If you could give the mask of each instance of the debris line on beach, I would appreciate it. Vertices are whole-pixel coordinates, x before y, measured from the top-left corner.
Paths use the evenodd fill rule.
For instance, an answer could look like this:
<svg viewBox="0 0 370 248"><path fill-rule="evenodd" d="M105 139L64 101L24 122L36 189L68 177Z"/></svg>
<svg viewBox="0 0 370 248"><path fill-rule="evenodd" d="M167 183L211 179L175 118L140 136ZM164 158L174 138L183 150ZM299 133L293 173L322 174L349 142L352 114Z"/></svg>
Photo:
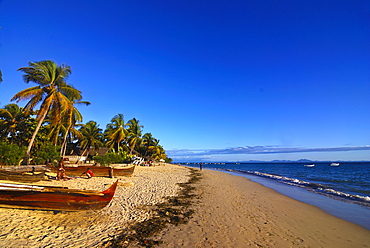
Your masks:
<svg viewBox="0 0 370 248"><path fill-rule="evenodd" d="M186 224L189 220L194 212L191 208L193 202L197 195L195 192L196 188L192 185L201 179L201 172L189 167L190 173L188 182L184 183L178 183L180 190L177 196L167 197L167 200L163 203L152 206L144 206L143 208L148 210L150 213L150 218L141 222L132 223L127 229L122 230L122 233L113 240L107 241L102 245L105 247L128 247L135 246L152 247L163 243L163 241L154 239L153 236L159 233L170 225L175 225Z"/></svg>

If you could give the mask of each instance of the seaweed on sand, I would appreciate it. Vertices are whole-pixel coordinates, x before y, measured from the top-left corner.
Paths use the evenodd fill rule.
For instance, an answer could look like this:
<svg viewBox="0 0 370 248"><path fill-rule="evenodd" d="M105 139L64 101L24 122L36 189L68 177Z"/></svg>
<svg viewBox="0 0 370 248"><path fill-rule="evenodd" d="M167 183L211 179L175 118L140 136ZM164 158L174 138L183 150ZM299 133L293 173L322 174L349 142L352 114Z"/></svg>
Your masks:
<svg viewBox="0 0 370 248"><path fill-rule="evenodd" d="M196 196L195 191L196 188L192 185L202 178L200 172L192 168L189 168L190 172L188 183L178 183L180 190L177 196L171 197L167 197L167 200L163 203L152 206L146 206L151 213L151 218L141 222L134 223L127 229L123 230L119 236L113 240L107 241L102 245L106 247L124 247L135 246L152 247L164 242L159 240L155 240L150 237L152 237L160 232L169 225L175 225L186 224L189 220L194 212L190 207Z"/></svg>

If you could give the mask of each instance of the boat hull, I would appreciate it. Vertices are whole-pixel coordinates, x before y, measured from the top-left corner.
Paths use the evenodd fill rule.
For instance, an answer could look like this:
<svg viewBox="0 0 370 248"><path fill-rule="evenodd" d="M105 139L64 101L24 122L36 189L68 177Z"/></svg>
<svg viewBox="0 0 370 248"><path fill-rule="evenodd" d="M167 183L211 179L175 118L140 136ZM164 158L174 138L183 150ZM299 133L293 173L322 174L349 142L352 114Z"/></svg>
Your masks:
<svg viewBox="0 0 370 248"><path fill-rule="evenodd" d="M7 171L0 170L0 180L4 180L18 182L30 183L31 182L37 182L46 179L45 172L27 173L21 173L17 172Z"/></svg>
<svg viewBox="0 0 370 248"><path fill-rule="evenodd" d="M109 204L113 197L118 183L118 179L113 185L106 190L101 192L95 191L78 190L63 188L26 185L20 185L12 184L15 186L3 186L11 184L0 184L0 205L8 207L28 209L53 210L54 211L70 211L93 210L98 210L103 208Z"/></svg>
<svg viewBox="0 0 370 248"><path fill-rule="evenodd" d="M93 172L94 176L101 177L108 177L112 178L116 176L130 176L134 173L135 166L126 167L122 168L107 167L99 166L88 166L85 165L81 166L65 166L65 172L67 176L80 176L89 169ZM52 166L52 171L56 173L58 169L59 168L53 167Z"/></svg>

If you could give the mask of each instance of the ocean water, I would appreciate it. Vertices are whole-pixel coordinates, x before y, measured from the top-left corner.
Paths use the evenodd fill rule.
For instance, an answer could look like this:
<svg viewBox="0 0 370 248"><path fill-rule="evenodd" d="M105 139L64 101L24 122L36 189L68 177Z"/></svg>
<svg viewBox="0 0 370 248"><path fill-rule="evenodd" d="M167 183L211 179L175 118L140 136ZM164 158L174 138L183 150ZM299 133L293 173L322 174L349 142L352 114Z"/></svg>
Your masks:
<svg viewBox="0 0 370 248"><path fill-rule="evenodd" d="M319 207L332 214L370 229L370 162L339 162L339 166L331 166L331 162L311 162L309 163L203 163L203 168L208 169L219 170L234 174L242 175L276 190L291 197ZM182 165L194 167L199 167L199 163L187 163ZM310 164L314 164L314 167L305 167Z"/></svg>

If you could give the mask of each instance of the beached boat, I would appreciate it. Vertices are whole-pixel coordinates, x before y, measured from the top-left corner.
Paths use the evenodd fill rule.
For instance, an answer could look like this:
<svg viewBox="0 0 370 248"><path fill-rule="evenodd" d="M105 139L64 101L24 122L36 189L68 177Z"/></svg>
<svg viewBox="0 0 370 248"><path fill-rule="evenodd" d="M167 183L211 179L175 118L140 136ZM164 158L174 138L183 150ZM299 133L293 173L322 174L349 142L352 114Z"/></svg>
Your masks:
<svg viewBox="0 0 370 248"><path fill-rule="evenodd" d="M45 172L16 172L12 171L0 170L0 180L5 180L9 181L29 183L30 182L36 182L47 179Z"/></svg>
<svg viewBox="0 0 370 248"><path fill-rule="evenodd" d="M307 167L314 167L316 165L314 164L310 164L306 165L303 166Z"/></svg>
<svg viewBox="0 0 370 248"><path fill-rule="evenodd" d="M0 170L2 171L6 171L22 173L27 172L45 172L50 171L49 167L45 165L22 165L20 166L0 166Z"/></svg>
<svg viewBox="0 0 370 248"><path fill-rule="evenodd" d="M80 165L78 166L65 166L65 172L67 176L80 176L89 169L93 172L94 176L101 177L108 177L112 178L116 176L130 176L134 173L135 165L126 167L111 167L113 166L106 167L102 166L84 165ZM56 173L58 171L58 167L50 167L52 171Z"/></svg>
<svg viewBox="0 0 370 248"><path fill-rule="evenodd" d="M65 211L96 210L101 209L108 205L112 199L114 195L118 183L118 179L114 184L104 191L101 192L97 191L87 190L69 189L65 187L38 186L34 185L0 183L0 205L4 207L20 208L25 209L38 209L42 210Z"/></svg>
<svg viewBox="0 0 370 248"><path fill-rule="evenodd" d="M331 166L339 166L341 164L337 163L334 163L334 162L329 165Z"/></svg>
<svg viewBox="0 0 370 248"><path fill-rule="evenodd" d="M122 166L122 164L114 164L110 166L113 168L113 176L130 176L134 173L135 165L129 166Z"/></svg>

